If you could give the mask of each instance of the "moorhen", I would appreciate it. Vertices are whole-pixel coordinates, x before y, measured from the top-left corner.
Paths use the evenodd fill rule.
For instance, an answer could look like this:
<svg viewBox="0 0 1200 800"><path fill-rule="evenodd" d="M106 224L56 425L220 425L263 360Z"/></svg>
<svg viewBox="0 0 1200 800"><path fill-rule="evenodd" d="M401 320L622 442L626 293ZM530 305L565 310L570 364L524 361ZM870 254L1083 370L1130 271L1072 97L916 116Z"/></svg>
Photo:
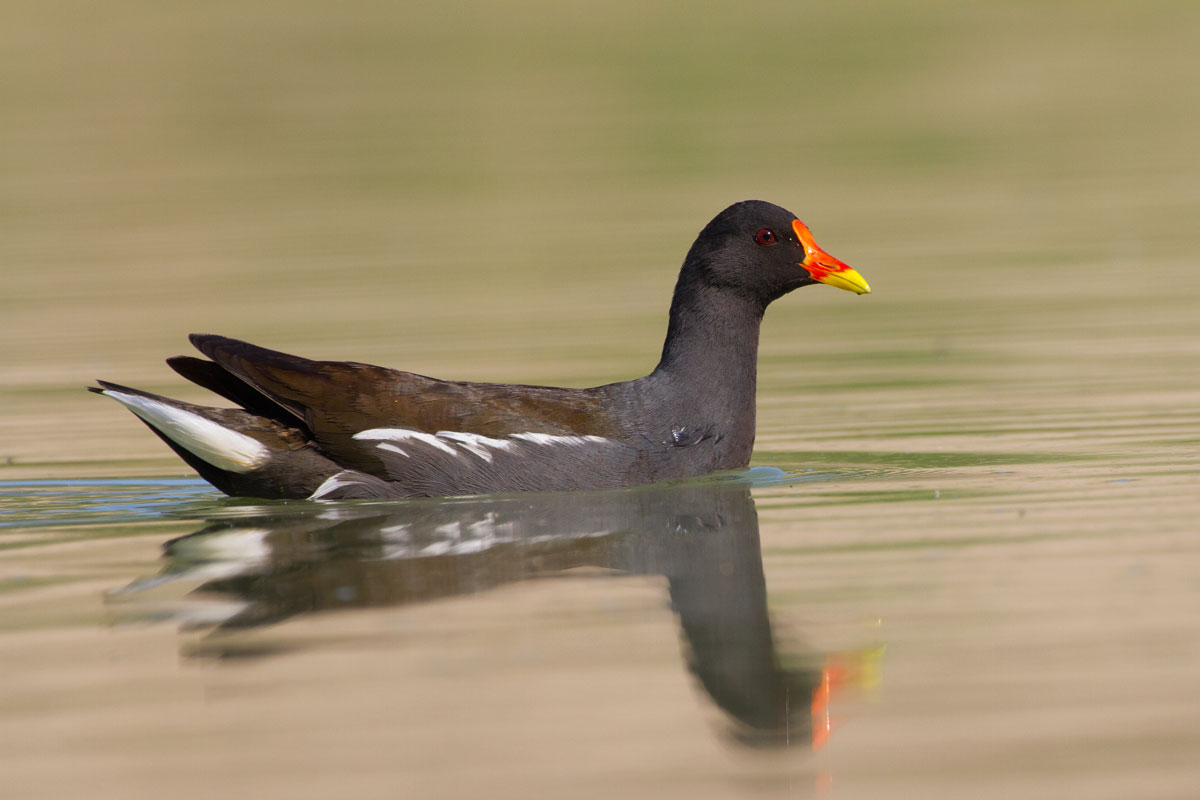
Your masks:
<svg viewBox="0 0 1200 800"><path fill-rule="evenodd" d="M786 209L761 201L743 201L723 210L701 232L685 258L673 295L662 359L647 377L585 389L446 381L362 363L310 360L216 335L191 335L190 340L209 360L180 355L167 361L182 376L238 404L233 409L198 406L103 381L90 389L126 405L208 482L229 495L265 498L350 499L616 488L746 467L755 437L756 361L761 318L768 303L801 286L821 282L863 295L871 290L859 273L817 247L808 228Z"/></svg>

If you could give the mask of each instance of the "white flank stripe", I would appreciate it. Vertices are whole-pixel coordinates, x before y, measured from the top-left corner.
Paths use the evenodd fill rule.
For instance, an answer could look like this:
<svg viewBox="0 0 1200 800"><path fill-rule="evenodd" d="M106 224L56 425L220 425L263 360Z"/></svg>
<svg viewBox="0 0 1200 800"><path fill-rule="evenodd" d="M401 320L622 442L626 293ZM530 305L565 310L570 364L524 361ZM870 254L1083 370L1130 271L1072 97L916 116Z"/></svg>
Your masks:
<svg viewBox="0 0 1200 800"><path fill-rule="evenodd" d="M361 440L378 441L377 447L409 458L409 453L394 443L408 441L424 443L456 457L468 452L491 464L496 451L511 451L514 444L523 442L541 447L564 446L579 446L599 444L613 444L612 440L597 436L559 435L540 433L518 433L502 439L467 432L443 431L432 434L407 429L389 428L375 428L356 433L353 438Z"/></svg>
<svg viewBox="0 0 1200 800"><path fill-rule="evenodd" d="M270 451L266 446L254 439L192 412L146 397L106 389L103 394L121 403L174 442L214 467L234 473L245 473L261 466L270 459Z"/></svg>
<svg viewBox="0 0 1200 800"><path fill-rule="evenodd" d="M366 440L393 440L399 442L414 440L436 447L452 455L459 455L458 451L439 439L434 435L408 429L379 428L361 431L352 438Z"/></svg>
<svg viewBox="0 0 1200 800"><path fill-rule="evenodd" d="M515 433L511 438L518 439L541 445L575 445L610 443L611 440L601 437L588 435L582 436L571 435L567 436L538 433Z"/></svg>
<svg viewBox="0 0 1200 800"><path fill-rule="evenodd" d="M351 480L345 478L353 473L347 471L343 471L335 474L326 479L308 498L313 500L320 499L337 489L345 486L349 486L359 484L359 481Z"/></svg>
<svg viewBox="0 0 1200 800"><path fill-rule="evenodd" d="M489 463L493 463L493 457L488 448L503 450L510 447L510 442L477 434L463 432L445 431L439 431L436 436L456 442L461 446Z"/></svg>

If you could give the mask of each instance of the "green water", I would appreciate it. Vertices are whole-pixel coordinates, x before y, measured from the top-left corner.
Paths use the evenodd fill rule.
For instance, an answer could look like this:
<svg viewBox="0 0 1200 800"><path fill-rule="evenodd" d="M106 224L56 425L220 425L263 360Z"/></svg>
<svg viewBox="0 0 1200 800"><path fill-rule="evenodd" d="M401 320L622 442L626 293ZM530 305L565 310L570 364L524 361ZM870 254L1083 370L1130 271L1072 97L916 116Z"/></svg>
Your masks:
<svg viewBox="0 0 1200 800"><path fill-rule="evenodd" d="M417 797L1188 797L1200 781L1197 600L1200 587L1200 280L1198 276L1200 8L1188 3L1019 3L509 4L81 3L67 1L0 8L0 725L4 797L412 796ZM194 331L218 332L313 357L369 361L441 377L581 386L635 377L657 360L674 273L694 235L723 206L751 196L783 204L804 219L821 245L871 281L867 298L811 286L773 305L763 328L755 470L715 482L570 498L484 498L424 504L267 504L219 497L122 409L81 389L97 377L207 403L163 364Z"/></svg>

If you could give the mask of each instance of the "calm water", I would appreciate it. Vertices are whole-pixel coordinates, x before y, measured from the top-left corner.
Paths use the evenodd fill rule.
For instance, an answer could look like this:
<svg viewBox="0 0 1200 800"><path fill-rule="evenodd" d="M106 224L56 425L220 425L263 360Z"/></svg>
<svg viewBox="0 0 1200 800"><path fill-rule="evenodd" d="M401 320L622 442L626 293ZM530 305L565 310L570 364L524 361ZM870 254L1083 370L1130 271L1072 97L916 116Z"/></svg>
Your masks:
<svg viewBox="0 0 1200 800"><path fill-rule="evenodd" d="M703 15L665 3L607 4L604 11L530 2L405 8L262 2L171 8L122 0L98 15L88 3L8 3L0 14L0 492L0 762L5 798L300 797L1164 797L1193 797L1200 782L1200 235L1198 7L1187 3L1062 5L962 4L713 5ZM749 473L639 491L390 503L269 503L223 498L193 476L125 410L81 390L96 376L204 403L162 364L195 331L216 331L307 355L375 362L451 378L585 385L633 377L655 363L676 268L696 232L721 207L752 196L797 210L822 245L871 281L871 297L808 287L771 307L762 336L758 447Z"/></svg>

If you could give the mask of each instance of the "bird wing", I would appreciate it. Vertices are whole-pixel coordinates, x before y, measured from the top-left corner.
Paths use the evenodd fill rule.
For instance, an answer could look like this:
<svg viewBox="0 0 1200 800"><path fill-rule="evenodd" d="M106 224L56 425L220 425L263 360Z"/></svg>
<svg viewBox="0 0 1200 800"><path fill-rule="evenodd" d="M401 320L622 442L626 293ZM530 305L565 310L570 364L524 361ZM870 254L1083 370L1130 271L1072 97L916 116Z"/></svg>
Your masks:
<svg viewBox="0 0 1200 800"><path fill-rule="evenodd" d="M407 372L360 363L310 360L223 336L193 333L190 341L216 364L301 421L321 450L341 465L388 479L398 479L395 459L379 442L388 438L379 431L390 431L408 443L403 447L393 446L390 451L419 452L428 457L452 448L523 437L513 443L525 449L590 437L607 440L617 432L597 390L445 381ZM236 401L241 401L235 388L209 375L205 384ZM449 434L434 441L438 433Z"/></svg>

